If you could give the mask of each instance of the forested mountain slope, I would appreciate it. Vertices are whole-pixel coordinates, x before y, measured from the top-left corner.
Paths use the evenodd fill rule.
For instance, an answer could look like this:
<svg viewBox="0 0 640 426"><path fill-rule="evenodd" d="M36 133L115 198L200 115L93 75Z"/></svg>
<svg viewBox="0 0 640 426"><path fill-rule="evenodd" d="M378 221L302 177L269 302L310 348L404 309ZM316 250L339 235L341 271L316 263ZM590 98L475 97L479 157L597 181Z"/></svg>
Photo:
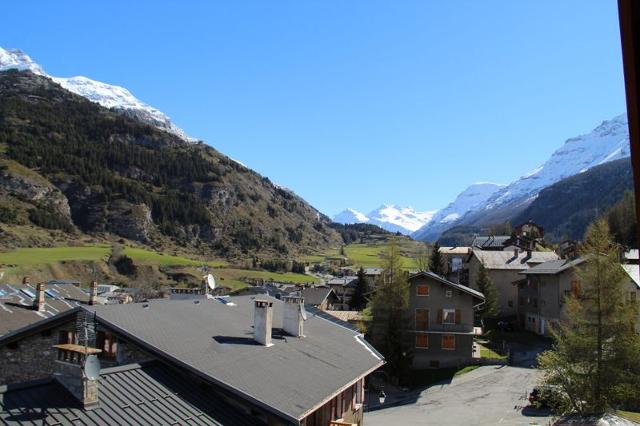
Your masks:
<svg viewBox="0 0 640 426"><path fill-rule="evenodd" d="M0 73L0 219L2 223L1 245L8 246L51 244L53 240L70 239L86 234L100 238L123 238L161 249L179 246L201 254L216 254L228 257L257 253L284 255L306 251L310 247L326 247L341 244L340 235L328 225L331 221L299 197L202 143L185 143L179 137L98 105L68 91L48 78L25 71L10 70Z"/></svg>

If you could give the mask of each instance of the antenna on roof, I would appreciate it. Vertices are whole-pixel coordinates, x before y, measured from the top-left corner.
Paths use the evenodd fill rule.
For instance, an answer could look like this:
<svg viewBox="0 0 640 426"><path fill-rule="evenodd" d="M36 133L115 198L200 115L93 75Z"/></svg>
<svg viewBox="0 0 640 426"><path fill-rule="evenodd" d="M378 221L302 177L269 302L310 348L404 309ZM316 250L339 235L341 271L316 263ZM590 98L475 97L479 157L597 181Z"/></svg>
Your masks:
<svg viewBox="0 0 640 426"><path fill-rule="evenodd" d="M207 285L212 291L215 290L215 280L212 274L208 274L206 277L207 283Z"/></svg>
<svg viewBox="0 0 640 426"><path fill-rule="evenodd" d="M307 319L307 312L304 306L304 303L299 303L300 314L301 314L303 320L306 321Z"/></svg>
<svg viewBox="0 0 640 426"><path fill-rule="evenodd" d="M92 354L87 356L84 363L83 370L85 377L90 380L95 380L99 378L100 374L100 362L96 355Z"/></svg>

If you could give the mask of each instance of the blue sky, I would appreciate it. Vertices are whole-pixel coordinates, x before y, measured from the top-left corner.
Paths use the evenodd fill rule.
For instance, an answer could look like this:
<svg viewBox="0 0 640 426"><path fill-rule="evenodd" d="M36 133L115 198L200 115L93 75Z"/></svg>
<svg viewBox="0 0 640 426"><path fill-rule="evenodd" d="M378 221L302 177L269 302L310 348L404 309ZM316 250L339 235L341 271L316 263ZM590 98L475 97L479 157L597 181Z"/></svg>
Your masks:
<svg viewBox="0 0 640 426"><path fill-rule="evenodd" d="M272 1L162 2L158 1L50 2L24 0L5 4L0 47L23 49L54 76L82 75L128 88L139 98L165 112L184 130L292 190L329 215L349 206L366 212L388 202L423 209L442 208L467 186L476 181L510 182L543 162L565 139L591 130L602 121L625 111L625 103L616 4L615 0L511 1L354 1Z"/></svg>

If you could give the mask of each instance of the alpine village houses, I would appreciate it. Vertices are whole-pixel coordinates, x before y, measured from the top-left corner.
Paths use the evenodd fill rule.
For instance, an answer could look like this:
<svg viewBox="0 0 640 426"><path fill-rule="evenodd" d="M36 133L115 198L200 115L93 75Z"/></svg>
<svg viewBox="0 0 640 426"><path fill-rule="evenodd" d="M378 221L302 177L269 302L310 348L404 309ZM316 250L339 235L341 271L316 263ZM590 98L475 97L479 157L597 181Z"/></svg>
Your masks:
<svg viewBox="0 0 640 426"><path fill-rule="evenodd" d="M282 425L362 425L365 377L385 363L382 357L354 328L311 307L307 312L300 297L290 296L279 300L266 295L228 297L214 296L181 300L157 299L142 303L97 305L97 283L92 284L89 296L77 287L26 284L2 289L0 309L0 424L167 424ZM102 370L94 370L95 358L99 359Z"/></svg>

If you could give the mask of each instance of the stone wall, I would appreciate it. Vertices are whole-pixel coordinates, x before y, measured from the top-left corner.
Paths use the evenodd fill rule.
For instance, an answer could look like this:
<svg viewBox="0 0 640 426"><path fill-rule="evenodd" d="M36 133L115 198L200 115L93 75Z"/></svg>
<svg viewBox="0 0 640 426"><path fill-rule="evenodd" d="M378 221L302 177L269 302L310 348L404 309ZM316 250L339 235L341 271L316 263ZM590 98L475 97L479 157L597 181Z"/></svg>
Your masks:
<svg viewBox="0 0 640 426"><path fill-rule="evenodd" d="M29 336L17 342L11 343L7 345L0 346L0 385L39 379L49 377L53 374L54 362L57 358L57 351L53 347L58 341L59 332L63 330L69 329L69 325L63 325Z"/></svg>

